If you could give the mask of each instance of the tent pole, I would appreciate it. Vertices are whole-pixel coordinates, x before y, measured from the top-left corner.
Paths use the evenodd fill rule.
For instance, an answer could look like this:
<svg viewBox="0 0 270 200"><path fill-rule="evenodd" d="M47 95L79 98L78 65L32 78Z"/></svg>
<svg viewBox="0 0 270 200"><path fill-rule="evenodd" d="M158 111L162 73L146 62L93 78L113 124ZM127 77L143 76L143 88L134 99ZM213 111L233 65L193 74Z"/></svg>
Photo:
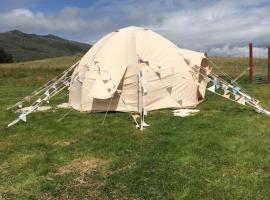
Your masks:
<svg viewBox="0 0 270 200"><path fill-rule="evenodd" d="M140 126L140 130L143 130L144 114L143 112L144 110L144 106L143 95L143 91L142 76L142 72L140 69L139 76L139 89L140 87L139 92L140 90L139 95L140 95L139 100L140 98L139 102L140 106L139 105L140 111L140 120L141 118Z"/></svg>

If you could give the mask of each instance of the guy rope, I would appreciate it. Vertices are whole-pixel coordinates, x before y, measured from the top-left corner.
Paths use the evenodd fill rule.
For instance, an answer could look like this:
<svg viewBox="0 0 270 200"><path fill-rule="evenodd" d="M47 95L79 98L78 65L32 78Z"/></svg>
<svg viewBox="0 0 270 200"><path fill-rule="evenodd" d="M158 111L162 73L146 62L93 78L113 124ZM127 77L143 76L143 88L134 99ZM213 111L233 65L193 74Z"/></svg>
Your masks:
<svg viewBox="0 0 270 200"><path fill-rule="evenodd" d="M49 103L49 100L64 89L69 87L71 76L71 74L74 68L78 65L79 61L73 65L60 74L56 77L51 80L47 83L42 86L38 89L33 92L29 95L25 97L20 101L16 103L12 106L6 109L11 110L15 110L23 107L23 104L30 104L30 106L23 110L23 111L15 120L8 124L8 128L12 126L20 121L22 121L26 122L27 120L27 115L35 111L36 110L45 102Z"/></svg>

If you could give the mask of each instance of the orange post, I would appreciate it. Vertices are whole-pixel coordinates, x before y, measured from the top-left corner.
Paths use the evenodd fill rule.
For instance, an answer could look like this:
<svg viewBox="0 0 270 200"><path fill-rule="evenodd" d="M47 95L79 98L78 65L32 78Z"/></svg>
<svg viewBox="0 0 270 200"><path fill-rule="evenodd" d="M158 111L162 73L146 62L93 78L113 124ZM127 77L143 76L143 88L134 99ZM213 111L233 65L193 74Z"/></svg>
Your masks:
<svg viewBox="0 0 270 200"><path fill-rule="evenodd" d="M253 48L252 43L249 43L249 83L252 83L253 75Z"/></svg>

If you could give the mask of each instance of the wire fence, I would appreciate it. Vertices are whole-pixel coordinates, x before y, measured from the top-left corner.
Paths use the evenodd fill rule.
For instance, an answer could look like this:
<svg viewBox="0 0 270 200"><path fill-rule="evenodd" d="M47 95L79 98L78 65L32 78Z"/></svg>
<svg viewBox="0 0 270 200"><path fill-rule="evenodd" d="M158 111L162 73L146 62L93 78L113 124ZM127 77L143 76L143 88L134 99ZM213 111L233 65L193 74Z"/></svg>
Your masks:
<svg viewBox="0 0 270 200"><path fill-rule="evenodd" d="M248 82L249 72L249 58L229 57L226 58L222 57L212 57L214 58L209 58L216 64L220 70L216 70L213 66L214 73L224 78L224 76L220 71L222 71L232 79L227 81L231 82L231 81L235 82L246 83ZM259 58L254 58L253 61L253 77L252 79L254 84L264 84L268 83L268 61L267 59Z"/></svg>

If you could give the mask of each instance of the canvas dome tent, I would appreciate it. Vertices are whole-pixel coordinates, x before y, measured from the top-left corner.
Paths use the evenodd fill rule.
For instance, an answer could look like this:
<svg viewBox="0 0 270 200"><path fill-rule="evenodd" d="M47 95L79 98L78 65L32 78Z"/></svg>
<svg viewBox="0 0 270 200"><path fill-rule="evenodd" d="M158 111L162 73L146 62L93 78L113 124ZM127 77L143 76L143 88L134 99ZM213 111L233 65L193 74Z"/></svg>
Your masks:
<svg viewBox="0 0 270 200"><path fill-rule="evenodd" d="M79 111L96 112L111 111L132 112L140 112L141 109L148 111L165 108L171 108L194 107L203 99L206 87L207 79L195 71L188 63L187 59L189 59L198 66L201 66L202 61L205 57L204 53L199 53L180 49L165 38L150 30L136 27L129 27L112 32L97 42L86 54L81 60L73 73L71 80L69 100L71 106Z"/></svg>
<svg viewBox="0 0 270 200"><path fill-rule="evenodd" d="M231 85L216 75L212 73L208 65L208 59L205 54L179 48L171 42L153 31L144 28L136 27L127 27L113 32L107 35L100 40L83 56L81 60L66 70L57 77L22 100L10 108L20 107L27 101L32 102L31 106L15 120L7 126L11 126L21 120L26 121L26 116L45 102L65 88L69 88L69 103L73 108L82 112L100 112L117 111L124 112L139 113L141 121L139 125L135 119L135 121L141 130L145 126L144 117L149 111L166 108L182 108L195 107L204 99L207 82L210 81L212 86L208 88L210 91L242 104L251 106L263 113L270 114L260 106L258 101L248 95L236 85ZM222 94L217 90L222 88Z"/></svg>

